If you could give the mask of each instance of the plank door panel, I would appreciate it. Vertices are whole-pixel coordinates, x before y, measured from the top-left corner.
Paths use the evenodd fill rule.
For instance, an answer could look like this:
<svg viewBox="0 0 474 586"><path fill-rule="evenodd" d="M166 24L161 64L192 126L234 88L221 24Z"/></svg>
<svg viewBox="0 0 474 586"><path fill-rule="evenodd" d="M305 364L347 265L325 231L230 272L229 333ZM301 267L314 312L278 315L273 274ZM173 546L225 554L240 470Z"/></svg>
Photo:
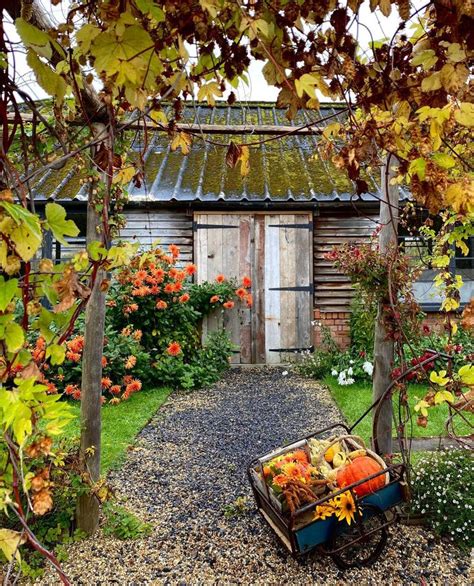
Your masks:
<svg viewBox="0 0 474 586"><path fill-rule="evenodd" d="M280 253L281 249L280 240L280 232L279 228L272 228L272 225L277 224L279 220L279 215L265 215L265 261L264 266L265 288L265 299L264 303L265 313L265 362L269 364L281 362L279 353L276 349L281 348L281 309L280 304L281 300L280 283Z"/></svg>
<svg viewBox="0 0 474 586"><path fill-rule="evenodd" d="M195 260L197 267L197 282L212 281L220 274L224 274L227 278L240 280L244 274L251 276L252 272L252 257L251 238L253 217L236 214L198 214L194 215L195 237ZM239 302L236 308L229 310L219 309L203 320L203 342L210 332L224 329L233 343L237 347L230 360L234 363L252 363L251 310Z"/></svg>
<svg viewBox="0 0 474 586"><path fill-rule="evenodd" d="M265 305L267 297L265 278L265 268L266 256L265 239L266 235L265 228L265 215L255 215L253 222L253 233L252 238L253 252L252 292L254 297L254 301L252 309L252 363L258 364L262 364L266 363L266 341Z"/></svg>
<svg viewBox="0 0 474 586"><path fill-rule="evenodd" d="M266 216L265 287L266 363L277 363L287 361L291 354L311 347L312 283L312 223L310 214L274 214Z"/></svg>

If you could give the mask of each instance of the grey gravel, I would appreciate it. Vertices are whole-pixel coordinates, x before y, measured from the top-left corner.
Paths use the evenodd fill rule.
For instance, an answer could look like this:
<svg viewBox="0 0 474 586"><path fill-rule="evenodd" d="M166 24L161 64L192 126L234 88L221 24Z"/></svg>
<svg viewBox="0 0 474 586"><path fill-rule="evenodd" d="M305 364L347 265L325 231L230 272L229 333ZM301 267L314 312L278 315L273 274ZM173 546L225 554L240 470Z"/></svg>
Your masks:
<svg viewBox="0 0 474 586"><path fill-rule="evenodd" d="M110 475L110 482L119 497L125 499L128 507L154 526L152 535L144 539L125 542L99 534L93 538L73 544L68 548L69 558L63 566L73 584L165 584L180 585L223 584L265 585L348 584L425 584L462 585L471 583L469 557L448 545L437 541L429 532L419 527L397 526L393 528L383 558L372 567L345 573L337 569L330 558L311 555L299 561L294 560L279 543L255 509L246 475L246 465L251 459L276 447L342 419L327 390L317 382L304 380L292 374L284 377L280 368L253 370L232 370L214 387L187 394L180 392L173 394L147 427L142 431L124 466ZM229 518L224 516L224 509L240 496L249 498L243 513ZM38 584L57 584L55 576L48 573Z"/></svg>

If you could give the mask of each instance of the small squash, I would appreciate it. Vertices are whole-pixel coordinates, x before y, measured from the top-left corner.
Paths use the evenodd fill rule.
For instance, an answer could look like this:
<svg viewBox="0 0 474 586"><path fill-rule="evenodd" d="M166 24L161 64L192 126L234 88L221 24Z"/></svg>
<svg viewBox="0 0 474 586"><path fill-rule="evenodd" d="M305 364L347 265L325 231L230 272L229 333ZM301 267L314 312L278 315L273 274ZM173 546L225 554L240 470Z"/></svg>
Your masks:
<svg viewBox="0 0 474 586"><path fill-rule="evenodd" d="M368 456L361 456L356 458L350 463L339 470L337 474L337 483L340 489L347 486L383 470L382 466L374 459ZM359 485L353 489L356 495L360 497L370 494L384 487L386 482L385 473Z"/></svg>

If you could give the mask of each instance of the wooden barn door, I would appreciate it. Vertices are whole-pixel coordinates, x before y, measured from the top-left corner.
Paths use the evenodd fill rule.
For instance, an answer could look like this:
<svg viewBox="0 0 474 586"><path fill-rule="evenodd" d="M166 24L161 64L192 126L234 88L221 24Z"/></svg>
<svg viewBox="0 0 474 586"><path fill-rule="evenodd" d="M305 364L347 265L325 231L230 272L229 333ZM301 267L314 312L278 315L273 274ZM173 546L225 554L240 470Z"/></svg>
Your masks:
<svg viewBox="0 0 474 586"><path fill-rule="evenodd" d="M249 309L239 303L237 311L216 312L206 320L203 326L203 336L207 335L208 331L224 327L233 342L238 348L231 360L235 363L279 363L287 360L290 353L311 347L312 283L312 227L311 214L229 214L199 213L194 216L195 237L194 241L195 259L198 269L198 282L214 280L219 273L238 279L247 274L252 280L253 307Z"/></svg>

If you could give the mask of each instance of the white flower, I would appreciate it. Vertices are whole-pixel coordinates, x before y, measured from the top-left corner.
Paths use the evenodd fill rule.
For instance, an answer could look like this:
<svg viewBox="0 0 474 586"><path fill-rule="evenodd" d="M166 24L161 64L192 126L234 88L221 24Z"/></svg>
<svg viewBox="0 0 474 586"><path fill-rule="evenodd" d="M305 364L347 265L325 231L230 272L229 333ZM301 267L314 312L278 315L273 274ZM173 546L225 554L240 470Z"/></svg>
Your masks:
<svg viewBox="0 0 474 586"><path fill-rule="evenodd" d="M346 373L344 370L340 372L338 378L338 384L341 385L345 385L346 377Z"/></svg>
<svg viewBox="0 0 474 586"><path fill-rule="evenodd" d="M282 372L282 376L287 376L288 374L288 370L287 372L286 370Z"/></svg>
<svg viewBox="0 0 474 586"><path fill-rule="evenodd" d="M348 371L347 369L347 373L350 377L351 376L353 375L353 371L352 367L349 367Z"/></svg>
<svg viewBox="0 0 474 586"><path fill-rule="evenodd" d="M350 385L354 384L355 380L352 378L348 378L345 383L346 385Z"/></svg>
<svg viewBox="0 0 474 586"><path fill-rule="evenodd" d="M354 360L351 360L349 361L351 365L354 364Z"/></svg>
<svg viewBox="0 0 474 586"><path fill-rule="evenodd" d="M331 375L334 376L338 376L338 374L337 370L333 369L331 372Z"/></svg>
<svg viewBox="0 0 474 586"><path fill-rule="evenodd" d="M372 376L373 372L373 364L369 361L365 361L362 367L364 371L365 372L370 376Z"/></svg>

